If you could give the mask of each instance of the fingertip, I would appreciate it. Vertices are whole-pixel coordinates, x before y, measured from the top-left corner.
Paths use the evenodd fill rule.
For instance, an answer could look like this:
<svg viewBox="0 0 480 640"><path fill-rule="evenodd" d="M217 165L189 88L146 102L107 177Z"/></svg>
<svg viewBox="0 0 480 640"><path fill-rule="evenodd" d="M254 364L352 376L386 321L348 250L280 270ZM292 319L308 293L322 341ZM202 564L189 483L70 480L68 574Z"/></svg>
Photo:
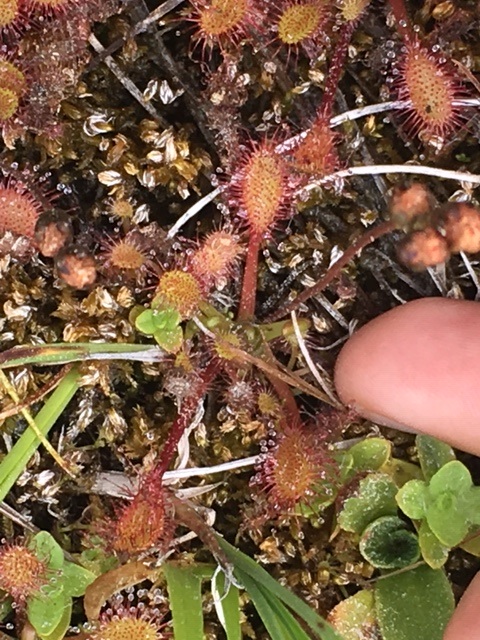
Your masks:
<svg viewBox="0 0 480 640"><path fill-rule="evenodd" d="M335 369L335 382L338 393L344 403L355 407L361 414L383 424L417 430L435 436L461 448L480 454L480 395L478 388L480 369L480 307L479 303L438 298L427 298L408 303L392 310L365 325L349 340L340 353Z"/></svg>
<svg viewBox="0 0 480 640"><path fill-rule="evenodd" d="M480 617L479 613L480 591L480 574L477 574L461 599L448 625L444 635L443 640L480 640Z"/></svg>

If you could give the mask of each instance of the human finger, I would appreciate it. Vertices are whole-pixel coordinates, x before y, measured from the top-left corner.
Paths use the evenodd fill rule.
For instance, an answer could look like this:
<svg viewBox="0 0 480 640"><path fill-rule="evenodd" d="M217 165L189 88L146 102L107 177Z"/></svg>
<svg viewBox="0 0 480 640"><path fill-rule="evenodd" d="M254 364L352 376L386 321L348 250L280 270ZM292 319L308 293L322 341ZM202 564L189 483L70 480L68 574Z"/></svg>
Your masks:
<svg viewBox="0 0 480 640"><path fill-rule="evenodd" d="M458 604L454 614L450 621L444 634L443 640L480 640L480 618L479 613L480 591L480 572L473 580Z"/></svg>
<svg viewBox="0 0 480 640"><path fill-rule="evenodd" d="M338 358L335 374L335 383L340 397L344 403L351 405L362 415L380 424L429 434L445 441L456 447L480 455L480 303L439 298L427 298L408 303L384 314L364 326L346 343Z"/></svg>

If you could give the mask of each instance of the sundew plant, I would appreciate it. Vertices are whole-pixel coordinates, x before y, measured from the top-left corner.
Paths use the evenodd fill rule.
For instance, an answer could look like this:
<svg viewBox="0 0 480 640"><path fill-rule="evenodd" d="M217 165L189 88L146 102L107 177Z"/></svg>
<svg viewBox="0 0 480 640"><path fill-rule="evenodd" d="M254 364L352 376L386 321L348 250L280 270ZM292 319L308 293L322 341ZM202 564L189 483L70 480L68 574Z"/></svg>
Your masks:
<svg viewBox="0 0 480 640"><path fill-rule="evenodd" d="M480 557L478 462L431 438L382 430L341 403L331 381L340 347L361 324L406 301L431 296L479 299L480 208L477 189L480 182L480 15L477 1L337 0L0 0L0 635L6 638L124 640L128 634L145 639L441 640L445 626Z"/></svg>

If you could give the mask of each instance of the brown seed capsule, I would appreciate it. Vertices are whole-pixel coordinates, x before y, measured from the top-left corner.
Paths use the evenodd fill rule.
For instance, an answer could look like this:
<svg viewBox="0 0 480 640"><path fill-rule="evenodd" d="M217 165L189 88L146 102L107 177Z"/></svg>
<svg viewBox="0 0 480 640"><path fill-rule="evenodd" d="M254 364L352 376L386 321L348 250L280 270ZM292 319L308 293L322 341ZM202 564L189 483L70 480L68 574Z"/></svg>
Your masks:
<svg viewBox="0 0 480 640"><path fill-rule="evenodd" d="M93 284L96 279L97 272L94 257L80 249L63 250L57 257L56 265L59 276L69 285L77 289L83 289Z"/></svg>
<svg viewBox="0 0 480 640"><path fill-rule="evenodd" d="M449 257L449 249L446 241L440 233L433 228L429 227L424 230L411 233L400 246L398 250L398 256L399 260L414 270L420 270L445 262Z"/></svg>
<svg viewBox="0 0 480 640"><path fill-rule="evenodd" d="M35 227L35 239L39 250L42 255L46 257L53 257L57 255L61 249L71 241L72 237L72 229L70 221L64 214L54 211L52 211L40 216Z"/></svg>
<svg viewBox="0 0 480 640"><path fill-rule="evenodd" d="M392 220L400 227L404 226L412 222L416 218L420 216L425 216L434 208L435 202L434 198L429 189L424 185L420 183L415 183L406 188L398 187L393 192L390 203L390 212Z"/></svg>
<svg viewBox="0 0 480 640"><path fill-rule="evenodd" d="M455 252L463 251L469 253L475 253L480 251L480 210L472 205L461 203L455 203L447 206L444 213L444 225L445 235L450 251Z"/></svg>

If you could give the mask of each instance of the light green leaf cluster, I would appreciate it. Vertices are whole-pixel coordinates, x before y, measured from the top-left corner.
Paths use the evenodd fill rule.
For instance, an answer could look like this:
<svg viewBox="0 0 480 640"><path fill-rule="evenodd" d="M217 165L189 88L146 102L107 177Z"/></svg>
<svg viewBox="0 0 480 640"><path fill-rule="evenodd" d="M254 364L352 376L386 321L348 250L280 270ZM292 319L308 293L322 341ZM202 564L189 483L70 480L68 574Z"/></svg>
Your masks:
<svg viewBox="0 0 480 640"><path fill-rule="evenodd" d="M95 579L95 575L86 569L65 559L63 550L48 532L42 531L33 537L28 546L41 560L45 562L50 576L49 582L43 587L38 594L27 599L27 616L38 635L43 640L56 640L62 638L70 625L72 605L72 597L82 596L90 583Z"/></svg>
<svg viewBox="0 0 480 640"><path fill-rule="evenodd" d="M135 321L136 329L148 336L153 336L157 343L166 351L170 353L175 353L179 351L183 343L183 331L180 325L182 319L178 311L172 308L165 308L148 309L139 314Z"/></svg>
<svg viewBox="0 0 480 640"><path fill-rule="evenodd" d="M397 497L397 502L402 511L413 520L424 520L423 524L421 543L427 554L424 559L435 567L441 559L447 557L441 547L448 549L459 545L468 534L472 527L480 525L480 488L474 486L470 473L463 463L457 460L453 460L444 465L428 481L412 480L406 483L399 491Z"/></svg>

